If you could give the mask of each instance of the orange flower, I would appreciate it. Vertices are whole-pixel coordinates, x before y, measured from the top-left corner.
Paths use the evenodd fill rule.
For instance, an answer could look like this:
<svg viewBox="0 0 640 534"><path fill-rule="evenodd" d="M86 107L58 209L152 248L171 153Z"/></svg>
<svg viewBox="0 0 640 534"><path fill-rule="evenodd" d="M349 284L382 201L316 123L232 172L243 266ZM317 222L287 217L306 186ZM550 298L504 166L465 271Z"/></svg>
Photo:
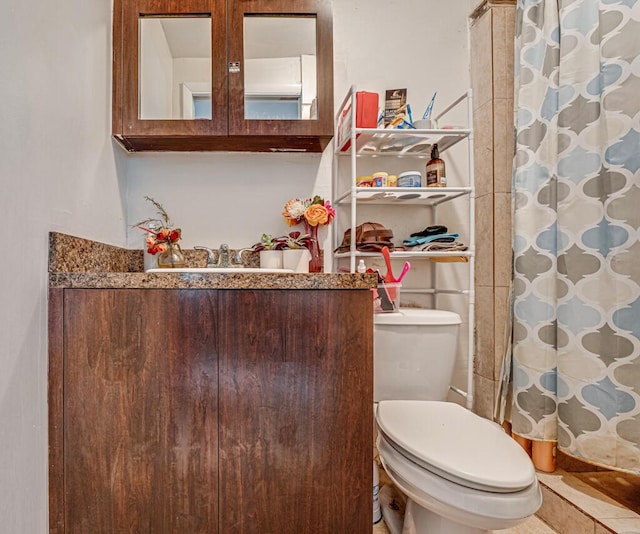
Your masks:
<svg viewBox="0 0 640 534"><path fill-rule="evenodd" d="M286 210L281 214L284 216L286 223L290 226L294 226L300 223L298 219L294 219L290 217Z"/></svg>
<svg viewBox="0 0 640 534"><path fill-rule="evenodd" d="M329 213L327 209L324 205L318 204L313 204L307 208L304 214L304 216L307 221L311 226L324 225L328 223L329 219Z"/></svg>
<svg viewBox="0 0 640 534"><path fill-rule="evenodd" d="M335 211L328 200L322 199L318 194L313 197L305 199L296 198L288 201L285 205L282 214L289 226L294 226L301 223L305 223L314 227L321 225L329 225L335 216Z"/></svg>
<svg viewBox="0 0 640 534"><path fill-rule="evenodd" d="M292 199L287 202L282 213L286 221L289 226L294 226L300 223L306 209L307 205L303 200L299 199Z"/></svg>

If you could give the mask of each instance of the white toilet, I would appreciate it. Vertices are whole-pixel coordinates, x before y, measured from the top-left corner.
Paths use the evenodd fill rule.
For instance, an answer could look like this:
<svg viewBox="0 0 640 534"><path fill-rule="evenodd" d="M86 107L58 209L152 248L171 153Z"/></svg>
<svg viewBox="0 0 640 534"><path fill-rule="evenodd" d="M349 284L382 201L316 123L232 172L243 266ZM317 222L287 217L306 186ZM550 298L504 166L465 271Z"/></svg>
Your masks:
<svg viewBox="0 0 640 534"><path fill-rule="evenodd" d="M437 310L402 309L399 313L376 314L374 321L374 392L378 433L377 444L383 467L398 488L408 498L402 534L473 534L512 527L536 512L543 501L532 462L523 449L496 424L455 403L445 402L453 372L460 318L456 313Z"/></svg>

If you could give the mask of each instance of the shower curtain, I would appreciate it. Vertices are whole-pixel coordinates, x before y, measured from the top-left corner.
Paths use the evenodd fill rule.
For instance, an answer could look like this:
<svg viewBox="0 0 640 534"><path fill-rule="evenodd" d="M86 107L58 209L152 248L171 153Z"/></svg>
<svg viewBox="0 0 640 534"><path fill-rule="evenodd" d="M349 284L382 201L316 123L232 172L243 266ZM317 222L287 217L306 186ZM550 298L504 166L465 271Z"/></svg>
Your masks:
<svg viewBox="0 0 640 534"><path fill-rule="evenodd" d="M589 463L640 474L640 0L518 0L515 69L516 149L513 178L514 240L512 387L511 423L514 434L534 440L557 441L559 450Z"/></svg>

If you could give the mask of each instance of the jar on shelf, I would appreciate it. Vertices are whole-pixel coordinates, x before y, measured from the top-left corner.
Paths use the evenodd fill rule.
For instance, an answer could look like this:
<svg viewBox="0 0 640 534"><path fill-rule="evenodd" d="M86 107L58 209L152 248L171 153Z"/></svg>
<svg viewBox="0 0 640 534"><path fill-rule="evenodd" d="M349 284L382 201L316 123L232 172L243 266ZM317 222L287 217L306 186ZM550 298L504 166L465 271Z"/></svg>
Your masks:
<svg viewBox="0 0 640 534"><path fill-rule="evenodd" d="M418 171L407 171L398 175L397 182L397 187L421 187L422 180L421 179L421 173Z"/></svg>
<svg viewBox="0 0 640 534"><path fill-rule="evenodd" d="M373 173L371 178L373 187L387 187L388 175L389 177L388 173L384 172L375 172L377 173Z"/></svg>

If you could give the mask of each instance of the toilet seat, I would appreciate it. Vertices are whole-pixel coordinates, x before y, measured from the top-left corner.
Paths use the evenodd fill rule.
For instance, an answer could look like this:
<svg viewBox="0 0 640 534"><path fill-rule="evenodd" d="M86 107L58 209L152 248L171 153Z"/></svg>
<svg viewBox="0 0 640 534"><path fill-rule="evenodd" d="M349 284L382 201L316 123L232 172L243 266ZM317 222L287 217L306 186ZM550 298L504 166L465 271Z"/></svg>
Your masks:
<svg viewBox="0 0 640 534"><path fill-rule="evenodd" d="M417 465L405 457L392 446L383 435L379 434L377 444L383 468L394 483L405 495L421 506L447 519L473 527L488 530L498 530L512 527L537 511L542 503L542 497L538 482L535 476L532 484L523 490L509 493L501 493L474 489L457 484Z"/></svg>
<svg viewBox="0 0 640 534"><path fill-rule="evenodd" d="M379 402L376 413L376 421L386 443L409 461L455 484L482 491L502 493L513 493L529 488L537 481L533 464L523 449L496 424L455 403L435 401L402 401L392 400Z"/></svg>

